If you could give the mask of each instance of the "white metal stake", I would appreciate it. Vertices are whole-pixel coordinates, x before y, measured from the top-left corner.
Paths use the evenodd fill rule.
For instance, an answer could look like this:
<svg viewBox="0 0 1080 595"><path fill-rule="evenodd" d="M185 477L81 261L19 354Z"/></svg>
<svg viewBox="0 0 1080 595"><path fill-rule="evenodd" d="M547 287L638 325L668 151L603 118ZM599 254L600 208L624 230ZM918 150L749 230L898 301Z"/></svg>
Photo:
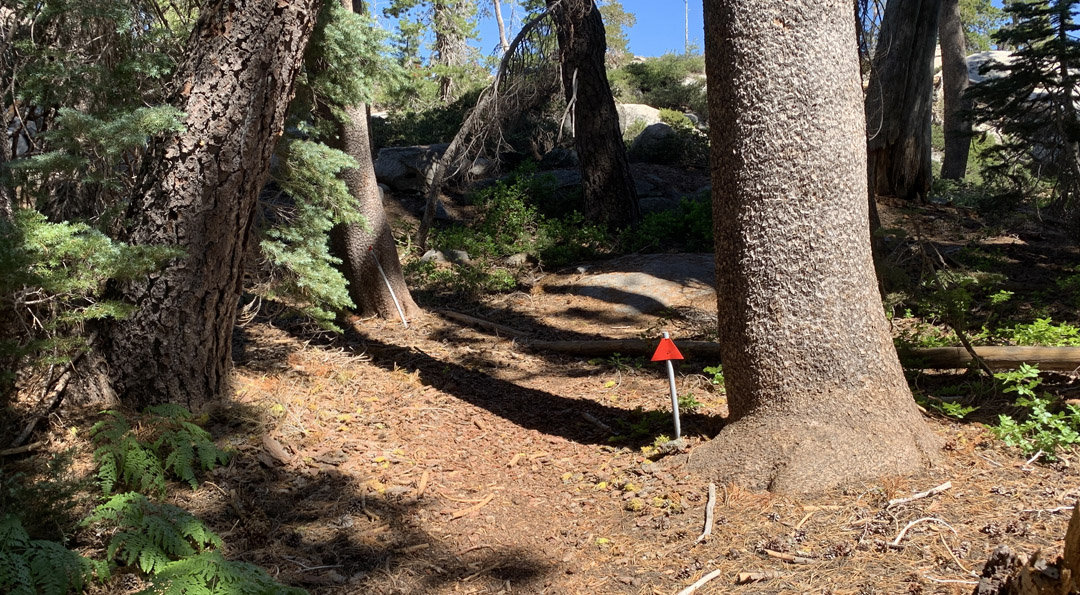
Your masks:
<svg viewBox="0 0 1080 595"><path fill-rule="evenodd" d="M378 259L377 255L373 250L373 246L369 246L369 250L383 279L403 324L404 328L408 329L409 327L402 308L384 271Z"/></svg>
<svg viewBox="0 0 1080 595"><path fill-rule="evenodd" d="M675 440L681 439L681 428L680 423L678 399L673 365L671 360L665 360L668 373L669 385L672 403L675 431ZM665 340L669 338L669 332L663 332L662 335Z"/></svg>

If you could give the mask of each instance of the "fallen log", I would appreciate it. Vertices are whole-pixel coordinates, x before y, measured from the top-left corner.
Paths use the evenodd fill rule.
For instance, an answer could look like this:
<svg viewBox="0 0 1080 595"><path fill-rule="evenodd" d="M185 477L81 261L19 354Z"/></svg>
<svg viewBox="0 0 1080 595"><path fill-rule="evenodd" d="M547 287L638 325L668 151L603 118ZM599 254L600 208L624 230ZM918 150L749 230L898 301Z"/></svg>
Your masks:
<svg viewBox="0 0 1080 595"><path fill-rule="evenodd" d="M1080 368L1080 347L985 346L975 348L976 353L993 369L1014 369L1025 363L1036 365L1043 371L1073 371ZM649 356L656 350L657 340L622 339L614 340L556 341L529 341L526 345L536 349L589 357L608 356L614 353L630 356ZM940 347L920 349L901 350L900 357L904 367L918 369L956 369L969 367L972 363L971 355L962 347ZM715 362L720 362L720 344L702 341L677 341L678 349L688 358L705 359Z"/></svg>
<svg viewBox="0 0 1080 595"><path fill-rule="evenodd" d="M1003 346L984 346L975 348L976 352L991 369L1014 369L1025 363L1038 366L1041 371L1073 371L1080 367L1080 347ZM900 353L903 364L909 368L936 369L965 368L972 364L972 358L963 347L939 347L937 348L913 349Z"/></svg>

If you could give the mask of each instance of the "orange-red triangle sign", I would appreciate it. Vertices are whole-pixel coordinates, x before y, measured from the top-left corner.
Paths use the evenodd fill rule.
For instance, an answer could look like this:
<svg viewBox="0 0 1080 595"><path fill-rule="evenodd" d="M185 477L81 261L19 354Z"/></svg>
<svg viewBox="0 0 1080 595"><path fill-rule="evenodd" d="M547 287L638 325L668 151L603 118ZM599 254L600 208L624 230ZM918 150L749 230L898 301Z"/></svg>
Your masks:
<svg viewBox="0 0 1080 595"><path fill-rule="evenodd" d="M680 360L684 359L683 355L680 353L673 341L669 338L662 338L656 350L651 359L652 361Z"/></svg>

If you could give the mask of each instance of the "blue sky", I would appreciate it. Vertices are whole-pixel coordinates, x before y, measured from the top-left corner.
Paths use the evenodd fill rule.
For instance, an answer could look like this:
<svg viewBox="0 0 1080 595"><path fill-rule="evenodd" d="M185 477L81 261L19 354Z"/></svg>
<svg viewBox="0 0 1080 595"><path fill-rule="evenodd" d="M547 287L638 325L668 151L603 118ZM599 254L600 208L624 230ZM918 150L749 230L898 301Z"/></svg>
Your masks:
<svg viewBox="0 0 1080 595"><path fill-rule="evenodd" d="M624 10L635 15L637 20L636 25L629 30L628 35L631 51L638 56L657 56L670 51L682 52L684 48L684 21L686 4L679 0L621 0ZM702 0L688 0L690 42L699 48L703 47L703 29ZM479 27L481 39L475 43L486 55L492 54L499 42L496 22L492 16L481 20ZM521 26L522 10L511 6L517 0L501 0L502 10L511 39ZM372 3L377 15L389 0L377 0ZM477 0L481 5L490 6L491 0ZM386 19L380 18L380 22L385 26L393 26Z"/></svg>
<svg viewBox="0 0 1080 595"><path fill-rule="evenodd" d="M631 51L638 56L657 56L670 51L682 52L684 48L685 29L684 24L686 4L679 0L621 0L624 10L635 15L637 20L636 25L629 30L628 37ZM703 27L702 0L688 0L690 44L696 44L699 48L703 47ZM498 45L498 33L494 17L482 20L479 28L481 36L480 47L489 52ZM508 22L508 34L511 38L520 26L521 12L518 8L512 29ZM510 5L513 1L502 0L502 9L504 20L510 19ZM479 0L487 4L489 0Z"/></svg>

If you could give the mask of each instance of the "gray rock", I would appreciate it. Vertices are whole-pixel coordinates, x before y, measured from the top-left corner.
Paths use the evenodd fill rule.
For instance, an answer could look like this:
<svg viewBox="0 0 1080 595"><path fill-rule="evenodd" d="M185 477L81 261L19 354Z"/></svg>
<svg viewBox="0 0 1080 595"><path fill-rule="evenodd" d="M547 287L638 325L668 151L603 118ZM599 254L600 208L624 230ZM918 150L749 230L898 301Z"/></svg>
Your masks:
<svg viewBox="0 0 1080 595"><path fill-rule="evenodd" d="M457 264L472 264L472 260L469 254L463 250L450 250L448 251L444 251L444 256L451 262Z"/></svg>
<svg viewBox="0 0 1080 595"><path fill-rule="evenodd" d="M512 266L522 266L528 263L529 259L528 255L524 253L517 253L506 258L505 261L507 265Z"/></svg>
<svg viewBox="0 0 1080 595"><path fill-rule="evenodd" d="M564 189L580 185L582 180L580 169L561 169L537 173L536 176L548 176L554 179L556 188L559 189Z"/></svg>
<svg viewBox="0 0 1080 595"><path fill-rule="evenodd" d="M473 163L469 171L469 176L475 178L487 177L493 175L495 171L495 163L489 159L482 157L478 157Z"/></svg>
<svg viewBox="0 0 1080 595"><path fill-rule="evenodd" d="M460 250L438 251L433 249L428 251L419 259L423 262L434 262L440 264L450 263L461 264L470 264L473 262L470 256L466 251Z"/></svg>
<svg viewBox="0 0 1080 595"><path fill-rule="evenodd" d="M578 167L579 163L576 151L562 148L556 147L544 155L539 165L541 169L549 170L554 169L565 169Z"/></svg>
<svg viewBox="0 0 1080 595"><path fill-rule="evenodd" d="M385 200L386 196L390 193L390 188L384 184L380 183L378 185L379 190L380 200Z"/></svg>
<svg viewBox="0 0 1080 595"><path fill-rule="evenodd" d="M618 113L620 132L625 133L628 127L637 122L644 122L647 126L660 122L659 110L650 106L642 104L617 104L616 107Z"/></svg>
<svg viewBox="0 0 1080 595"><path fill-rule="evenodd" d="M671 163L678 160L681 153L680 142L673 128L667 124L661 122L646 127L632 142L629 155L634 159L651 163Z"/></svg>
<svg viewBox="0 0 1080 595"><path fill-rule="evenodd" d="M430 249L421 256L420 260L423 262L433 262L441 264L449 262L445 255L441 251Z"/></svg>
<svg viewBox="0 0 1080 595"><path fill-rule="evenodd" d="M425 182L432 169L447 148L448 144L441 143L426 146L392 147L380 149L375 164L375 172L378 181L385 184L393 191L420 192L424 188Z"/></svg>
<svg viewBox="0 0 1080 595"><path fill-rule="evenodd" d="M975 84L991 78L999 78L1006 75L1001 71L982 74L978 71L985 65L991 62L996 62L1007 65L1014 60L1013 53L1009 51L984 51L967 56L966 61L970 83Z"/></svg>
<svg viewBox="0 0 1080 595"><path fill-rule="evenodd" d="M443 221L453 221L454 219L452 215L448 212L446 210L441 201L436 201L435 219ZM420 208L420 215L422 216L426 208L425 204L421 203Z"/></svg>

